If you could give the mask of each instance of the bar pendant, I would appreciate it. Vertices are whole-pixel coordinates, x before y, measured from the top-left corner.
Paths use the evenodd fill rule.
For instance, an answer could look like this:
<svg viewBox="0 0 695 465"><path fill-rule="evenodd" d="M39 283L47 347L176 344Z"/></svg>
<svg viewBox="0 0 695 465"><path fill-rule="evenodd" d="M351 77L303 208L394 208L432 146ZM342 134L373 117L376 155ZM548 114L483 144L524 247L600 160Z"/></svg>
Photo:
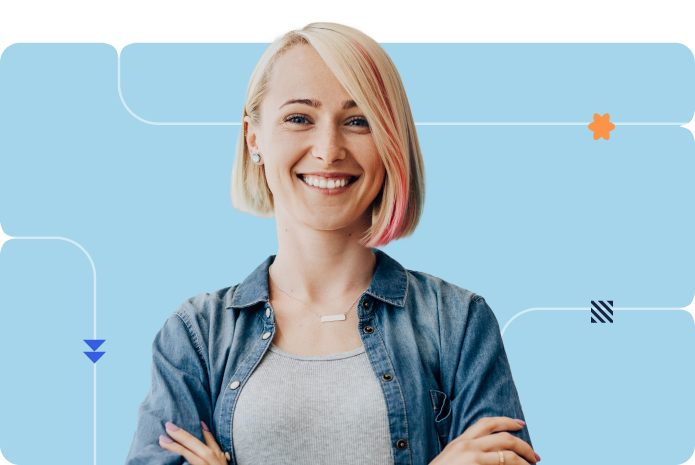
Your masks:
<svg viewBox="0 0 695 465"><path fill-rule="evenodd" d="M321 322L327 322L332 321L345 320L346 318L344 314L339 314L341 315L330 315L322 316L321 318Z"/></svg>

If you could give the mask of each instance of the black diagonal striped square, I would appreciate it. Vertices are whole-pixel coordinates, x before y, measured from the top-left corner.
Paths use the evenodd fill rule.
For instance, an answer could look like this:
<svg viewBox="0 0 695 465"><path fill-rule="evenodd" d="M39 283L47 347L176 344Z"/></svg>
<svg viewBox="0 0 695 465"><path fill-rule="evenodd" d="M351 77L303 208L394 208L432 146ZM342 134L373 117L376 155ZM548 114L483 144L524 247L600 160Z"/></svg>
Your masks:
<svg viewBox="0 0 695 465"><path fill-rule="evenodd" d="M612 306L613 308L613 301L600 301L599 299L598 304L594 301L591 301L592 306L591 311L591 323L598 323L596 322L607 323L605 322L613 323L612 317L613 313ZM599 320L597 322L594 317Z"/></svg>

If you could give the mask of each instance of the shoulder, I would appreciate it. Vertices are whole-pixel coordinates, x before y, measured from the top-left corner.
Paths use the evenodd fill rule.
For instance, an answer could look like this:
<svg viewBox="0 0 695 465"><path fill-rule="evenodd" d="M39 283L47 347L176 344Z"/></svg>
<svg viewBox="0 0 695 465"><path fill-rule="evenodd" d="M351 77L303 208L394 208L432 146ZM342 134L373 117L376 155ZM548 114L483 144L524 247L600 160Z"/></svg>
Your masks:
<svg viewBox="0 0 695 465"><path fill-rule="evenodd" d="M176 351L183 352L195 350L202 365L206 368L210 367L209 348L217 346L216 341L212 339L217 332L216 328L223 328L222 334L229 334L225 331L230 325L233 329L233 320L232 311L225 309L231 302L232 297L237 285L220 289L211 293L201 293L187 299L172 313L164 324L157 337L155 342L169 353Z"/></svg>
<svg viewBox="0 0 695 465"><path fill-rule="evenodd" d="M442 351L446 353L460 354L465 342L472 347L487 347L490 351L497 347L501 342L499 323L494 313L486 301L484 297L463 287L454 284L426 273L407 270L412 287L408 292L408 299L412 304L413 311L419 314L431 315L436 311L436 318ZM426 322L431 318L423 318Z"/></svg>
<svg viewBox="0 0 695 465"><path fill-rule="evenodd" d="M233 294L238 285L226 287L210 293L206 292L198 294L187 299L175 310L168 320L167 324L180 326L182 322L187 329L192 342L196 344L198 350L203 351L207 349L212 328L228 324L232 312L226 308L231 304Z"/></svg>
<svg viewBox="0 0 695 465"><path fill-rule="evenodd" d="M194 320L200 324L206 324L217 315L222 314L231 303L233 295L238 285L226 287L210 293L207 292L198 294L189 298L178 307L174 314L185 320Z"/></svg>
<svg viewBox="0 0 695 465"><path fill-rule="evenodd" d="M415 314L436 314L439 327L456 332L464 332L472 326L476 326L480 324L488 324L497 319L485 300L484 297L466 288L462 287L427 273L411 270L406 270L408 277L408 289L406 298L407 304Z"/></svg>
<svg viewBox="0 0 695 465"><path fill-rule="evenodd" d="M419 303L437 304L437 308L441 310L449 310L464 311L477 300L483 297L463 287L459 286L427 273L411 270L406 270L408 277L408 297Z"/></svg>

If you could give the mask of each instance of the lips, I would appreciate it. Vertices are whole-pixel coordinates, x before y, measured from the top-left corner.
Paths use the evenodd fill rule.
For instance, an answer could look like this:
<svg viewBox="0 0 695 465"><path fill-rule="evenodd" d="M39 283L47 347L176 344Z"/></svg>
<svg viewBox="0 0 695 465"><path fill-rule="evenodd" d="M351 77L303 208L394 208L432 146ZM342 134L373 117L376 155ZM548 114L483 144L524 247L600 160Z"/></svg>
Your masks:
<svg viewBox="0 0 695 465"><path fill-rule="evenodd" d="M354 174L346 172L324 172L319 171L315 172L306 172L298 173L299 176L317 176L326 178L345 177L359 177L359 175Z"/></svg>
<svg viewBox="0 0 695 465"><path fill-rule="evenodd" d="M310 186L325 188L332 188L343 187L351 184L357 180L360 176L347 175L339 176L335 175L329 176L321 176L302 173L296 175L300 180Z"/></svg>
<svg viewBox="0 0 695 465"><path fill-rule="evenodd" d="M360 176L352 176L340 178L338 177L327 178L308 175L298 175L297 176L299 180L303 184L309 189L322 195L339 195L351 188L351 187Z"/></svg>

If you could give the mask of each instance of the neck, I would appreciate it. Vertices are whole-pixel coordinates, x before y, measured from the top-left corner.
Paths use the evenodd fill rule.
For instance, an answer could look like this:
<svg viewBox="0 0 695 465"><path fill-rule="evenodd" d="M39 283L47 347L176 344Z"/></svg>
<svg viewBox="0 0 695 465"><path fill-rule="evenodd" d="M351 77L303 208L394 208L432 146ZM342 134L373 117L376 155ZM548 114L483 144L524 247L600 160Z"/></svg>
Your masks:
<svg viewBox="0 0 695 465"><path fill-rule="evenodd" d="M276 215L276 221L279 247L274 261L270 268L270 272L277 286L269 278L269 287L271 298L283 293L276 287L280 287L288 294L309 304L335 306L347 305L370 286L376 267L376 256L372 250L361 245L358 240L371 222L371 218L365 215L349 227L333 230L318 230L300 223L286 220L287 215Z"/></svg>

